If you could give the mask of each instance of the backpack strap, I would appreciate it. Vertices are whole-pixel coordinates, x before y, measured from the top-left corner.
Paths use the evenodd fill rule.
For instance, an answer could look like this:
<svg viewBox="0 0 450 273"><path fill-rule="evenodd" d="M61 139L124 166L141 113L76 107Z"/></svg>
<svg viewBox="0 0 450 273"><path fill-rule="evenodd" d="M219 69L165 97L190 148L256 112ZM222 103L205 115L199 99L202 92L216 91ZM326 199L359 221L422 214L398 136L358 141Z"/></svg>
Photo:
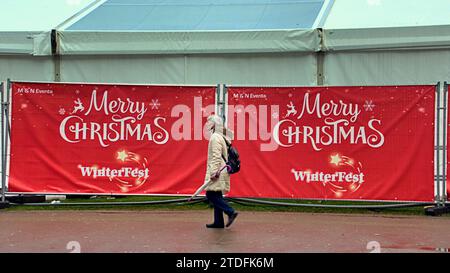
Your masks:
<svg viewBox="0 0 450 273"><path fill-rule="evenodd" d="M226 144L226 145L228 149L231 145L231 143L230 145L224 136L222 136ZM223 154L221 154L222 158L225 162L226 164L227 162L227 161Z"/></svg>
<svg viewBox="0 0 450 273"><path fill-rule="evenodd" d="M230 144L232 143L229 143L227 139L223 136L222 136L226 144L227 148L232 145Z"/></svg>

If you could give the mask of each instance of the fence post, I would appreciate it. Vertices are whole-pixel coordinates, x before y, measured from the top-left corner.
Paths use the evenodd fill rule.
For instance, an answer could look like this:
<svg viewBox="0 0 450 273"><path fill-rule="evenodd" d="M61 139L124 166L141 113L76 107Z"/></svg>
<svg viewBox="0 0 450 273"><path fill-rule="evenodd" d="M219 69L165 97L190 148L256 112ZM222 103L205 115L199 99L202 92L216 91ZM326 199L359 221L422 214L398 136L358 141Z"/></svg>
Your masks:
<svg viewBox="0 0 450 273"><path fill-rule="evenodd" d="M2 174L1 179L1 186L2 190L1 193L1 202L4 203L5 201L5 190L4 169L4 137L5 139L4 132L4 107L3 103L4 93L4 86L3 82L0 83L1 101L1 150L1 156L2 154L1 161L1 170Z"/></svg>
<svg viewBox="0 0 450 273"><path fill-rule="evenodd" d="M225 99L224 101L225 93L225 85L223 84L218 84L216 90L216 114L221 117L222 117L224 122L226 122L225 107Z"/></svg>
<svg viewBox="0 0 450 273"><path fill-rule="evenodd" d="M443 154L442 180L442 191L441 202L444 207L447 200L447 184L446 180L447 168L447 129L448 123L447 125L448 107L447 109L448 101L448 85L446 81L445 80L443 87L443 98L444 102L443 117L443 150L442 154Z"/></svg>
<svg viewBox="0 0 450 273"><path fill-rule="evenodd" d="M2 187L1 194L0 209L9 207L9 203L6 200L6 191L7 193L6 184L6 163L7 155L6 157L7 149L7 135L5 130L6 126L5 125L8 121L8 117L5 117L5 110L7 106L7 103L5 103L5 94L4 85L5 84L1 83L0 92L1 90L1 144L2 160L1 169L2 173L1 180L1 185ZM9 92L10 82L9 78L7 81L7 86L6 88Z"/></svg>
<svg viewBox="0 0 450 273"><path fill-rule="evenodd" d="M435 89L436 93L436 112L435 133L435 185L436 189L435 202L438 206L439 205L440 195L440 112L441 114L440 107L441 109L440 102L440 82L438 82Z"/></svg>
<svg viewBox="0 0 450 273"><path fill-rule="evenodd" d="M228 99L227 101L228 95L228 89L226 85L224 83L223 88L223 95L222 99L223 105L223 117L222 115L226 128L228 113L227 114L228 107Z"/></svg>
<svg viewBox="0 0 450 273"><path fill-rule="evenodd" d="M442 92L441 90L439 81L436 86L436 106L435 129L435 183L436 187L435 206L429 207L425 207L425 215L436 216L450 212L450 207L446 206L446 174L447 168L446 164L447 160L446 156L447 152L447 103L447 83L444 81L443 90ZM440 119L442 114L442 120Z"/></svg>

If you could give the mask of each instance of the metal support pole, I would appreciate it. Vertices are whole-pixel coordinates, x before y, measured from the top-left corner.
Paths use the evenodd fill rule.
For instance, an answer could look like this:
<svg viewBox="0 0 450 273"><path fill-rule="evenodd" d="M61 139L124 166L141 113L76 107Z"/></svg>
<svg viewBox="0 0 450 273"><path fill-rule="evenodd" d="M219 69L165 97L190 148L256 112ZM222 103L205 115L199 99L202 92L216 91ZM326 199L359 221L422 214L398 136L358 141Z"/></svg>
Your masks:
<svg viewBox="0 0 450 273"><path fill-rule="evenodd" d="M224 86L223 84L219 84L217 85L216 94L216 102L217 110L216 114L221 117L222 117L225 123L224 102Z"/></svg>
<svg viewBox="0 0 450 273"><path fill-rule="evenodd" d="M52 29L51 32L51 44L52 54L54 66L54 81L56 82L60 82L61 80L61 56L59 53L59 35L56 29Z"/></svg>
<svg viewBox="0 0 450 273"><path fill-rule="evenodd" d="M4 87L2 82L1 84L1 89L0 87L1 95L1 146L2 161L1 168L2 173L1 180L1 184L2 188L1 195L1 201L3 204L6 200L5 194L6 194L5 188L6 184L5 177L6 179L5 172L5 168L5 149L4 142L5 144L4 138L5 140L4 119L5 121L4 114L4 103L3 105L4 97Z"/></svg>
<svg viewBox="0 0 450 273"><path fill-rule="evenodd" d="M220 108L219 110L220 101L219 97L220 93L220 84L217 84L216 88L215 99L215 114L219 114Z"/></svg>
<svg viewBox="0 0 450 273"><path fill-rule="evenodd" d="M223 88L223 96L222 100L223 104L222 103L223 111L223 116L222 116L225 123L226 125L227 121L227 97L228 89L226 85L224 83Z"/></svg>
<svg viewBox="0 0 450 273"><path fill-rule="evenodd" d="M9 202L6 201L6 194L7 190L6 183L7 158L8 136L6 130L7 126L5 125L9 123L9 117L4 114L9 112L7 110L9 103L10 85L10 81L11 80L7 79L6 94L2 84L1 93L1 132L2 150L1 148L2 156L2 162L1 166L2 174L1 180L2 186L2 193L0 205L0 209L9 207ZM5 103L5 94L7 99Z"/></svg>
<svg viewBox="0 0 450 273"><path fill-rule="evenodd" d="M6 140L5 139L7 145L5 146L6 150L6 156L8 155L9 139L10 141L11 134L10 117L9 112L10 114L10 90L11 88L10 81L7 81L8 85L6 91L6 95L5 114L5 120L6 132L5 136Z"/></svg>
<svg viewBox="0 0 450 273"><path fill-rule="evenodd" d="M317 51L319 52L316 52L316 61L317 65L316 76L316 82L318 86L323 86L325 81L323 80L325 79L324 72L324 68L325 52L321 51Z"/></svg>
<svg viewBox="0 0 450 273"><path fill-rule="evenodd" d="M319 87L324 85L324 63L325 55L324 48L325 48L323 36L323 29L321 28L317 28L318 32L320 41L320 50L316 52L316 83Z"/></svg>
<svg viewBox="0 0 450 273"><path fill-rule="evenodd" d="M439 164L440 166L440 112L441 114L440 107L441 109L440 102L440 84L439 82L436 86L436 97L437 109L436 114L435 135L436 143L435 148L435 160L436 158L435 166L435 170L436 174L435 178L436 190L435 202L439 205L440 195L440 169Z"/></svg>
<svg viewBox="0 0 450 273"><path fill-rule="evenodd" d="M6 83L6 94L2 87L1 102L1 119L2 125L1 123L2 154L2 198L0 204L0 209L9 207L9 203L6 200L6 194L7 190L6 183L6 175L8 155L8 135L6 132L6 128L9 128L9 114L8 116L9 110L8 111L9 103L9 98L11 83L9 78ZM4 100L6 95L6 101Z"/></svg>
<svg viewBox="0 0 450 273"><path fill-rule="evenodd" d="M8 168L8 152L10 136L10 120L9 115L10 99L11 83L9 78L7 81L6 97L5 110L5 123L6 127L5 138L5 159L4 163L5 169L5 189L7 189L6 185Z"/></svg>
<svg viewBox="0 0 450 273"><path fill-rule="evenodd" d="M443 128L443 165L442 172L443 176L442 183L442 204L444 207L447 199L446 179L447 169L447 126L448 126L447 122L448 108L447 109L448 101L448 86L447 82L444 82L444 93L443 95L444 99Z"/></svg>
<svg viewBox="0 0 450 273"><path fill-rule="evenodd" d="M447 169L446 164L447 160L446 156L447 143L446 145L447 137L447 103L447 83L444 82L443 92L441 90L439 81L435 88L436 95L435 112L435 145L434 149L435 153L435 175L434 179L436 188L435 202L434 206L425 207L425 214L431 216L437 216L445 213L449 213L450 211L449 207L446 207L446 171ZM442 123L441 120L441 114L442 118Z"/></svg>

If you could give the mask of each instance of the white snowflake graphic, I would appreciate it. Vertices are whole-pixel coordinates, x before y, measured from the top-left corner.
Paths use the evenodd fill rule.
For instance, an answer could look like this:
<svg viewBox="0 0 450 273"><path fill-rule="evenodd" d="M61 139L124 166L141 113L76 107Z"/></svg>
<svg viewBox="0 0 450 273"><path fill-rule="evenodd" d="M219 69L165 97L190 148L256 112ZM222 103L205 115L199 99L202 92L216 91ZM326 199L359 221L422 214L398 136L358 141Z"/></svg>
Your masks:
<svg viewBox="0 0 450 273"><path fill-rule="evenodd" d="M368 100L368 101L366 100L364 105L363 106L366 112L367 111L373 111L373 110L375 106L375 103L374 105L372 100Z"/></svg>
<svg viewBox="0 0 450 273"><path fill-rule="evenodd" d="M160 105L162 104L160 104L158 99L152 99L152 102L148 105L150 105L152 110L156 110L154 109L158 110Z"/></svg>
<svg viewBox="0 0 450 273"><path fill-rule="evenodd" d="M64 108L60 108L58 112L60 115L65 115L66 112Z"/></svg>

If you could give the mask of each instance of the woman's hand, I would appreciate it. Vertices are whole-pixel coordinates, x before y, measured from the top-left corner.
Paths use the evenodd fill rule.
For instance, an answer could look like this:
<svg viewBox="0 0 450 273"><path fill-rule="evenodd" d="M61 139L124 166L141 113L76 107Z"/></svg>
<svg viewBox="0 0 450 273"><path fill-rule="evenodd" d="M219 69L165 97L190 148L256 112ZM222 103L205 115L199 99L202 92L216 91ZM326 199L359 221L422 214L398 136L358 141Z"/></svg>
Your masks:
<svg viewBox="0 0 450 273"><path fill-rule="evenodd" d="M211 179L212 181L216 181L219 177L220 176L220 172L218 171L213 175L212 174Z"/></svg>

